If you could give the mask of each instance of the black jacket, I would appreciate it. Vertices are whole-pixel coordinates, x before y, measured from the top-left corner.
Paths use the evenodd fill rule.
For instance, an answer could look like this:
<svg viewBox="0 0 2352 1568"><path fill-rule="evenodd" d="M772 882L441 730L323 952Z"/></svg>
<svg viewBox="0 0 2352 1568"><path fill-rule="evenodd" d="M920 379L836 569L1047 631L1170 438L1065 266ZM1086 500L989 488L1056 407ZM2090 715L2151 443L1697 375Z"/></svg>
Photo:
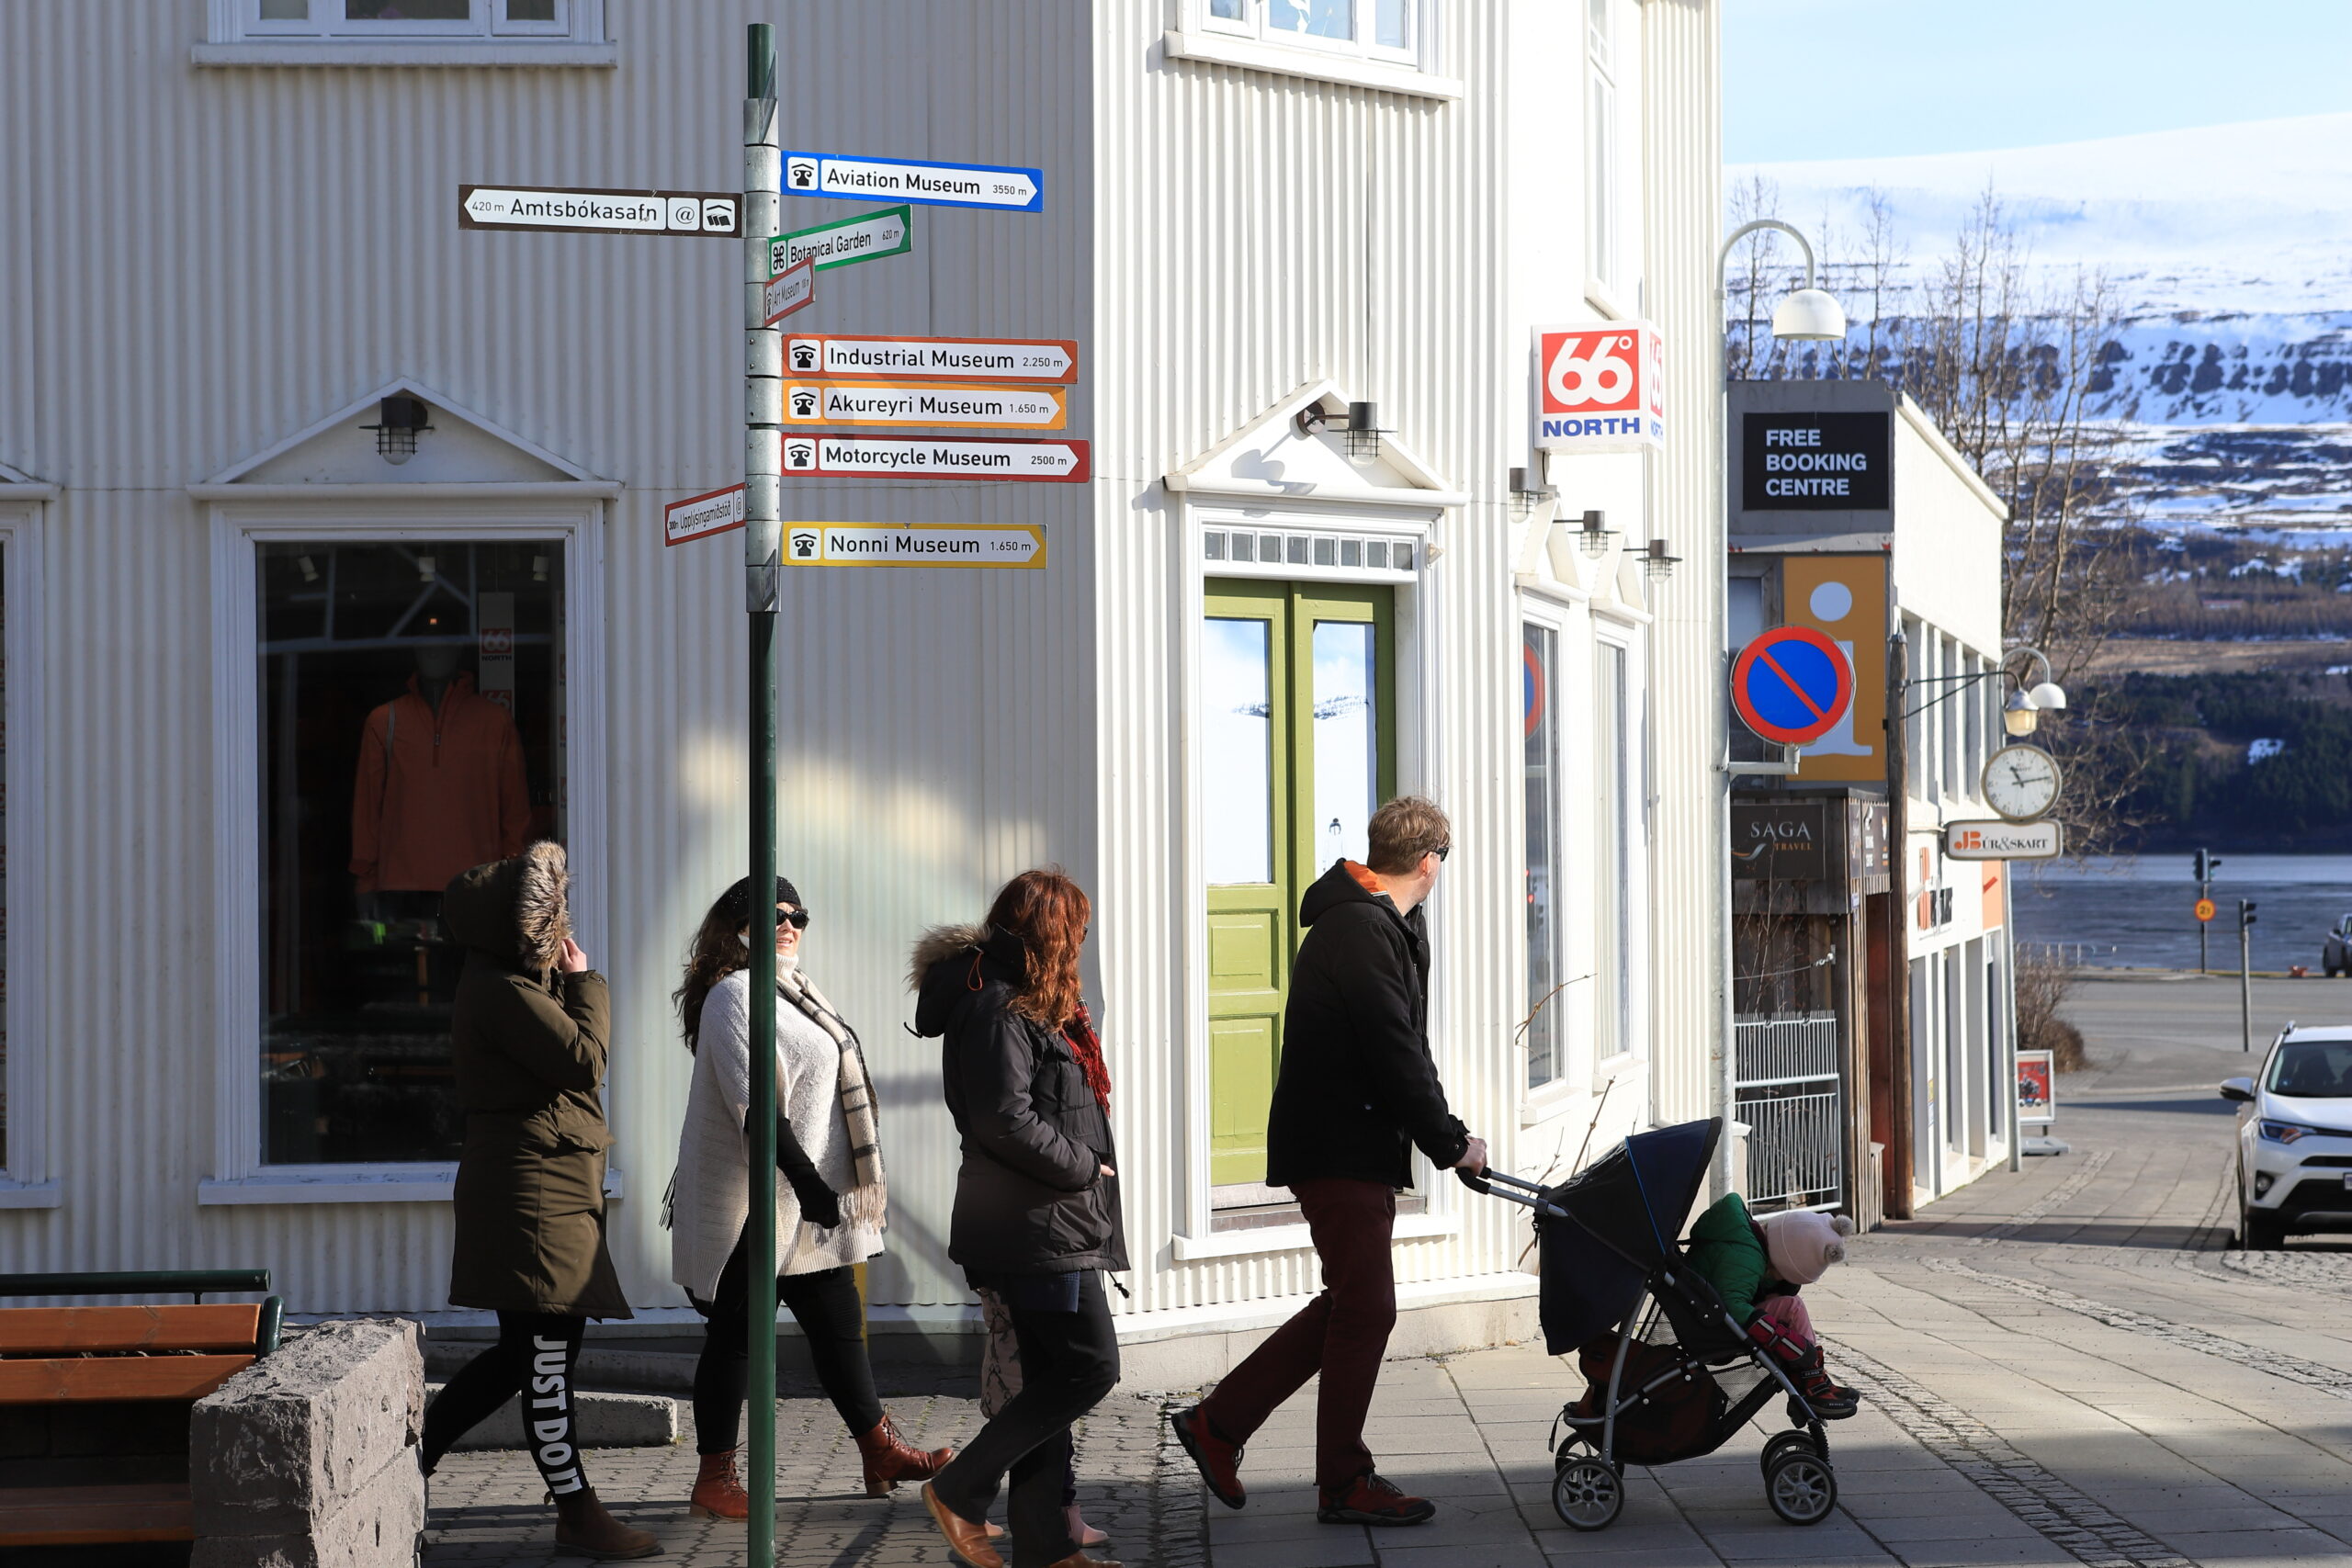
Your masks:
<svg viewBox="0 0 2352 1568"><path fill-rule="evenodd" d="M936 934L917 953L920 989L915 1028L922 1036L941 1035L944 1095L961 1142L962 1157L949 1234L950 1259L980 1273L1046 1273L1128 1269L1117 1179L1101 1176L1102 1165L1118 1166L1109 1122L1069 1045L1058 1032L1020 1017L1010 1006L1025 968L1019 940L1005 934L977 942L968 931Z"/></svg>
<svg viewBox="0 0 2352 1568"><path fill-rule="evenodd" d="M1317 1178L1353 1178L1405 1188L1412 1183L1409 1145L1417 1145L1440 1168L1453 1166L1467 1149L1467 1129L1450 1111L1427 1043L1427 987L1430 955L1422 909L1400 916L1391 899L1360 886L1343 860L1310 886L1301 900L1300 921L1309 928L1293 967L1279 1071L1268 1125L1268 1184L1286 1187Z"/></svg>

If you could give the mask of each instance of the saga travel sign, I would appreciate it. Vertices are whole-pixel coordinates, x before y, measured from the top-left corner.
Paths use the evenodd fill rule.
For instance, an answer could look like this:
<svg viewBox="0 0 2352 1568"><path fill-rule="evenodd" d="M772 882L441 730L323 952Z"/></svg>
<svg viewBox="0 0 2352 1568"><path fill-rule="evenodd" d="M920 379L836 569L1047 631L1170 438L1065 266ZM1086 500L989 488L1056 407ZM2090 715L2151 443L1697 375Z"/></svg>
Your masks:
<svg viewBox="0 0 2352 1568"><path fill-rule="evenodd" d="M806 152L784 152L782 189L786 195L984 208L1001 211L1043 212L1043 172L1035 168L938 163L926 161L853 157Z"/></svg>
<svg viewBox="0 0 2352 1568"><path fill-rule="evenodd" d="M884 425L1047 430L1063 429L1067 416L1067 393L1059 387L976 387L937 383L790 381L784 388L784 412L786 424Z"/></svg>

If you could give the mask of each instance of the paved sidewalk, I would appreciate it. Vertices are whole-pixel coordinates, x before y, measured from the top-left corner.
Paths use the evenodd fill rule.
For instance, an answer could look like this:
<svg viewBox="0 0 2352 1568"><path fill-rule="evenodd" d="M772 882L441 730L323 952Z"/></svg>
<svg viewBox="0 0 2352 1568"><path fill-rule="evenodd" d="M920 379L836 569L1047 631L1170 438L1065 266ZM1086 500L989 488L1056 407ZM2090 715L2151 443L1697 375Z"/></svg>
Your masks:
<svg viewBox="0 0 2352 1568"><path fill-rule="evenodd" d="M1711 1564L1902 1563L1913 1568L2081 1563L2125 1568L2352 1562L2352 1250L2323 1241L2255 1256L2226 1249L2232 1207L2223 1180L2234 1122L2211 1085L2242 1066L2233 987L2134 980L2082 987L2072 1011L2092 1035L2096 1070L2063 1080L2061 1133L2074 1152L1991 1174L1903 1224L1858 1240L1852 1261L1807 1292L1838 1374L1865 1393L1862 1414L1830 1429L1841 1506L1819 1527L1783 1526L1765 1505L1754 1427L1710 1459L1628 1473L1626 1507L1606 1532L1570 1532L1551 1509L1547 1427L1577 1382L1567 1367L1526 1346L1389 1364L1374 1410L1373 1441L1390 1476L1442 1504L1431 1525L1382 1532L1313 1519L1310 1388L1256 1437L1244 1464L1250 1505L1238 1514L1204 1502L1188 1463L1166 1437L1159 1397L1115 1396L1086 1424L1080 1460L1089 1517L1114 1531L1112 1553L1128 1563L1194 1568L1540 1568L1549 1561L1620 1568L1696 1568ZM801 1568L945 1562L911 1492L880 1503L857 1495L855 1451L820 1403L792 1400L780 1411L784 1561ZM429 1564L547 1562L548 1517L521 1454L454 1455L435 1492ZM691 1448L593 1455L594 1474L619 1514L663 1537L672 1557L720 1566L741 1561L741 1529L687 1520L683 1500L694 1471ZM971 1401L944 1393L892 1403L913 1438L954 1442L978 1425ZM2304 1007L2335 995L2308 985L2282 995Z"/></svg>

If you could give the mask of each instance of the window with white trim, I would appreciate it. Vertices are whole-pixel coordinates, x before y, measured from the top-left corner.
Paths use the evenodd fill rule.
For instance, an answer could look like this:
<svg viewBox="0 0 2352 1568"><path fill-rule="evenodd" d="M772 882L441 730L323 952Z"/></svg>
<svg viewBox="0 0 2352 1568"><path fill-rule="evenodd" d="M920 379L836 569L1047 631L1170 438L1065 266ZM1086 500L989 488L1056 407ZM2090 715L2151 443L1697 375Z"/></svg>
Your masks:
<svg viewBox="0 0 2352 1568"><path fill-rule="evenodd" d="M1587 257L1589 276L1607 287L1615 287L1618 243L1616 212L1618 198L1615 74L1611 15L1614 0L1586 0L1588 60L1587 165Z"/></svg>
<svg viewBox="0 0 2352 1568"><path fill-rule="evenodd" d="M1630 651L1624 645L1600 638L1595 641L1594 723L1591 737L1597 859L1594 908L1596 1058L1602 1059L1634 1050L1634 946L1639 931L1634 896L1639 866L1634 831L1637 781L1634 744L1635 730Z"/></svg>
<svg viewBox="0 0 2352 1568"><path fill-rule="evenodd" d="M375 39L412 41L467 40L603 42L602 0L216 0L215 41L329 39L345 42Z"/></svg>
<svg viewBox="0 0 2352 1568"><path fill-rule="evenodd" d="M1196 12L1193 23L1203 30L1246 38L1267 43L1295 45L1387 63L1429 68L1436 0L1188 0Z"/></svg>

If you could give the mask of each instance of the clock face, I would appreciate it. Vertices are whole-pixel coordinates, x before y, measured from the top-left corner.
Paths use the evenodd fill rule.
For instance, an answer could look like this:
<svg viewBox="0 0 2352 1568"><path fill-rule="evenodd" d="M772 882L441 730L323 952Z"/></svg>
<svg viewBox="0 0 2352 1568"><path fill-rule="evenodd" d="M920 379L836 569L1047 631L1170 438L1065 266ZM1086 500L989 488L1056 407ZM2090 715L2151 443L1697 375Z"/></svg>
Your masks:
<svg viewBox="0 0 2352 1568"><path fill-rule="evenodd" d="M1988 761L1982 778L1983 795L1995 811L2010 821L2026 822L2039 819L2052 808L2061 792L2062 777L2059 766L2050 754L2035 747L2019 744L2004 747Z"/></svg>

